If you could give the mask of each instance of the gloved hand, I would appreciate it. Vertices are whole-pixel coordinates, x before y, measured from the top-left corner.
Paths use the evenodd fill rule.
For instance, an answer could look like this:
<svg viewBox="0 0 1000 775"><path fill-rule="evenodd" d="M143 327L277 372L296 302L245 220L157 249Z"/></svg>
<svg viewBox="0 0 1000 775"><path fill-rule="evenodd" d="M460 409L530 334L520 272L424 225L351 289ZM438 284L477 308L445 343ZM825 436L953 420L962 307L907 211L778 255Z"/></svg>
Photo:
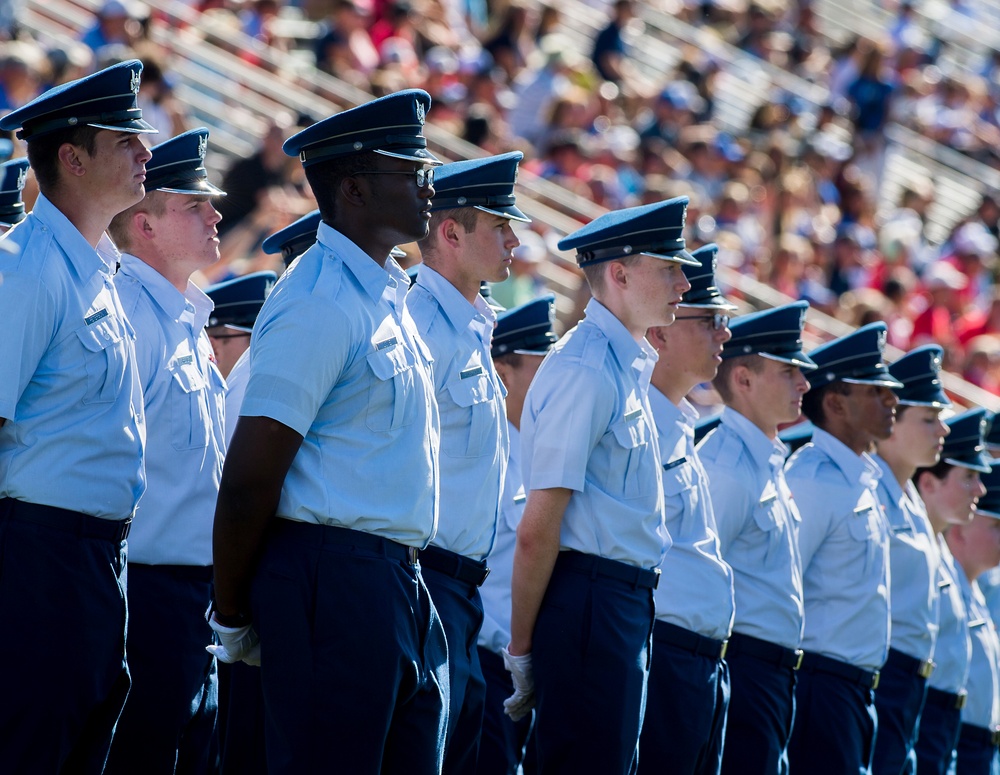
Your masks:
<svg viewBox="0 0 1000 775"><path fill-rule="evenodd" d="M502 654L506 669L511 673L515 691L513 695L504 701L505 713L515 722L519 721L530 713L535 704L532 659L530 653L520 656L512 656L507 649L503 647Z"/></svg>
<svg viewBox="0 0 1000 775"><path fill-rule="evenodd" d="M233 663L241 661L254 666L260 666L260 650L259 637L250 625L239 627L227 627L217 622L213 613L210 612L207 618L210 626L217 636L220 643L206 646L207 651L225 663Z"/></svg>

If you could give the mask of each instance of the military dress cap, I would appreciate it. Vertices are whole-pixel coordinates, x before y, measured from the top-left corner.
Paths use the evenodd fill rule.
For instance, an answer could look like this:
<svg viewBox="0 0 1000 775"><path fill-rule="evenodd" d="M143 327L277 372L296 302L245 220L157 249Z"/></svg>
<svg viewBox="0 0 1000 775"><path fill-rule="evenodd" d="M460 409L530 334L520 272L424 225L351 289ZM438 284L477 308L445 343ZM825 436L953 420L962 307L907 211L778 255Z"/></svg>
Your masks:
<svg viewBox="0 0 1000 775"><path fill-rule="evenodd" d="M985 442L988 447L1000 447L1000 413L994 413L990 416L989 427L985 438Z"/></svg>
<svg viewBox="0 0 1000 775"><path fill-rule="evenodd" d="M282 147L288 156L298 156L304 166L364 152L373 152L386 156L434 165L442 163L426 149L426 139L421 132L432 101L428 93L419 89L410 89L387 95L336 114L314 124L289 138Z"/></svg>
<svg viewBox="0 0 1000 775"><path fill-rule="evenodd" d="M577 263L582 267L629 256L643 254L673 262L695 266L701 265L685 248L683 231L689 198L684 196L657 203L608 212L559 241L559 250L577 250Z"/></svg>
<svg viewBox="0 0 1000 775"><path fill-rule="evenodd" d="M111 66L86 77L54 87L20 108L0 118L0 130L21 129L17 133L18 138L26 140L55 131L80 126L88 126L122 132L137 133L156 133L156 129L142 119L142 112L137 103L137 98L143 66L139 60L129 60Z"/></svg>
<svg viewBox="0 0 1000 775"><path fill-rule="evenodd" d="M903 385L894 390L901 405L921 406L940 408L952 405L945 393L940 379L943 351L942 347L935 345L926 345L910 351L888 367L890 374Z"/></svg>
<svg viewBox="0 0 1000 775"><path fill-rule="evenodd" d="M144 185L147 192L154 190L170 193L209 196L225 196L226 192L209 182L205 162L205 156L207 152L209 132L208 128L199 128L185 132L150 148L151 158L146 164L146 177Z"/></svg>
<svg viewBox="0 0 1000 775"><path fill-rule="evenodd" d="M555 344L557 337L553 330L555 318L555 296L551 293L504 312L498 317L492 340L491 355L495 357L511 353L544 355Z"/></svg>
<svg viewBox="0 0 1000 775"><path fill-rule="evenodd" d="M732 336L723 346L722 358L726 359L746 355L757 354L772 360L797 366L805 370L814 370L817 364L803 352L802 333L809 304L804 300L785 305L740 316L732 319L729 326Z"/></svg>
<svg viewBox="0 0 1000 775"><path fill-rule="evenodd" d="M983 408L976 408L950 418L944 422L951 430L945 438L940 460L951 465L970 469L985 473L991 470L991 458L986 454L985 440L989 430L987 411Z"/></svg>
<svg viewBox="0 0 1000 775"><path fill-rule="evenodd" d="M1000 519L1000 465L993 465L990 471L982 474L981 481L987 493L979 498L976 507L976 513L996 519ZM999 464L1000 461L992 461Z"/></svg>
<svg viewBox="0 0 1000 775"><path fill-rule="evenodd" d="M13 142L7 138L0 138L0 162L4 162L10 159L14 150Z"/></svg>
<svg viewBox="0 0 1000 775"><path fill-rule="evenodd" d="M263 251L268 254L274 254L281 253L286 266L310 247L317 240L317 230L322 219L320 211L316 209L267 237L262 244Z"/></svg>
<svg viewBox="0 0 1000 775"><path fill-rule="evenodd" d="M0 226L11 226L20 222L26 217L25 208L22 198L22 191L24 187L29 166L28 159L20 158L3 163L0 167Z"/></svg>
<svg viewBox="0 0 1000 775"><path fill-rule="evenodd" d="M689 308L699 308L730 311L738 308L725 298L716 284L716 277L718 245L710 243L691 252L691 257L698 262L697 266L689 264L683 265L683 271L691 287L683 296L679 306Z"/></svg>
<svg viewBox="0 0 1000 775"><path fill-rule="evenodd" d="M208 328L221 326L243 332L250 332L264 302L277 280L277 275L270 271L261 271L232 279L206 288L205 292L216 304L207 324Z"/></svg>
<svg viewBox="0 0 1000 775"><path fill-rule="evenodd" d="M498 314L506 311L506 308L502 305L493 297L491 284L485 280L481 280L479 294L486 302L488 306Z"/></svg>
<svg viewBox="0 0 1000 775"><path fill-rule="evenodd" d="M714 415L701 417L696 421L694 429L694 443L697 445L703 439L713 430L721 424L722 414L720 413Z"/></svg>
<svg viewBox="0 0 1000 775"><path fill-rule="evenodd" d="M901 387L901 383L892 376L883 360L883 355L887 337L887 328L883 322L875 322L858 329L850 334L831 341L813 350L809 355L817 367L808 377L812 390L839 381L855 384L881 386L895 389Z"/></svg>
<svg viewBox="0 0 1000 775"><path fill-rule="evenodd" d="M495 156L452 162L435 171L434 184L435 193L431 205L431 211L470 207L505 218L528 223L530 219L516 207L514 191L519 162L524 158L520 150Z"/></svg>

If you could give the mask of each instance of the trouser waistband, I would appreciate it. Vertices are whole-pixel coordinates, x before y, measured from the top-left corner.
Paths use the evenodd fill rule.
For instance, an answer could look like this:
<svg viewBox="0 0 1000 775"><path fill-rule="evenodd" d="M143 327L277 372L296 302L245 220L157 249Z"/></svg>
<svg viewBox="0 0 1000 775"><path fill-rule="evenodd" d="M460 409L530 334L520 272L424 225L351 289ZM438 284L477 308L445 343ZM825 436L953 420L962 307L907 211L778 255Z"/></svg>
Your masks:
<svg viewBox="0 0 1000 775"><path fill-rule="evenodd" d="M890 648L888 654L886 666L891 666L909 674L926 679L930 677L936 665L931 659L924 660L920 660L903 652Z"/></svg>
<svg viewBox="0 0 1000 775"><path fill-rule="evenodd" d="M712 659L723 659L727 652L727 641L709 638L668 622L657 620L654 625L654 642L663 642L701 656L705 656Z"/></svg>
<svg viewBox="0 0 1000 775"><path fill-rule="evenodd" d="M289 536L294 540L316 546L329 545L341 545L352 546L383 554L386 558L416 565L421 554L421 550L371 533L335 526L301 522L279 517L273 520L273 528Z"/></svg>
<svg viewBox="0 0 1000 775"><path fill-rule="evenodd" d="M783 669L798 670L801 665L804 653L802 649L792 649L758 638L734 632L729 638L727 652L728 656L745 655L758 659Z"/></svg>
<svg viewBox="0 0 1000 775"><path fill-rule="evenodd" d="M1 498L0 503L0 518L36 524L60 530L73 532L82 537L99 538L119 543L125 540L130 532L132 517L121 520L103 519L86 514L53 506L32 503L10 498Z"/></svg>
<svg viewBox="0 0 1000 775"><path fill-rule="evenodd" d="M867 670L836 659L812 653L807 652L803 655L801 669L809 672L830 674L843 679L864 689L876 689L878 685L879 671Z"/></svg>
<svg viewBox="0 0 1000 775"><path fill-rule="evenodd" d="M452 577L467 584L477 587L481 586L489 575L490 571L485 561L476 561L452 551L433 546L427 546L420 554L421 566Z"/></svg>
<svg viewBox="0 0 1000 775"><path fill-rule="evenodd" d="M659 569L649 570L617 561L589 554L569 550L560 552L555 565L574 572L589 574L594 578L602 577L624 582L637 588L650 589L656 589L659 581L660 573Z"/></svg>
<svg viewBox="0 0 1000 775"><path fill-rule="evenodd" d="M964 690L958 693L951 693L931 687L928 687L925 702L946 709L961 710L965 706L967 698L967 694Z"/></svg>

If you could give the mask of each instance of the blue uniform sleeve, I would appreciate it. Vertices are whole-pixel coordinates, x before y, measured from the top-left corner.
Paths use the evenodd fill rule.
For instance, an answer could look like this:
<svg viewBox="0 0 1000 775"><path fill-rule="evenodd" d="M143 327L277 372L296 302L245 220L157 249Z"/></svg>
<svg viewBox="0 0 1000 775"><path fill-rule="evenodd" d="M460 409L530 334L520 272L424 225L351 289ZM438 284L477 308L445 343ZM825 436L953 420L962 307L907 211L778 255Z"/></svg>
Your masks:
<svg viewBox="0 0 1000 775"><path fill-rule="evenodd" d="M0 339L0 418L14 420L16 407L37 369L56 332L56 305L50 293L36 278L17 272L5 272L0 279L0 305L4 318L4 331Z"/></svg>

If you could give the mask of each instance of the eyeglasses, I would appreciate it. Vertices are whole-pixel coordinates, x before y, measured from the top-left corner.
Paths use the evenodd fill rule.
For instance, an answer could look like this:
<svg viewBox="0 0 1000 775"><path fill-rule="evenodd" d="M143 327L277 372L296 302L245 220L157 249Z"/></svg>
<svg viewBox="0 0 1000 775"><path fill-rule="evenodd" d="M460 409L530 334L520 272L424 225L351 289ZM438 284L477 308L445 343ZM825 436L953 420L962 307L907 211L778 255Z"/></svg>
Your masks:
<svg viewBox="0 0 1000 775"><path fill-rule="evenodd" d="M415 175L416 182L418 188L423 188L432 185L434 180L434 168L421 168L414 170L379 170L359 171L354 175L374 175L385 174L408 175Z"/></svg>
<svg viewBox="0 0 1000 775"><path fill-rule="evenodd" d="M703 320L711 330L718 331L728 327L731 318L728 314L720 313L715 313L712 315L702 315L680 316L675 316L675 320Z"/></svg>
<svg viewBox="0 0 1000 775"><path fill-rule="evenodd" d="M208 334L210 339L219 339L242 338L251 336L251 332L239 332L241 333L219 334Z"/></svg>

